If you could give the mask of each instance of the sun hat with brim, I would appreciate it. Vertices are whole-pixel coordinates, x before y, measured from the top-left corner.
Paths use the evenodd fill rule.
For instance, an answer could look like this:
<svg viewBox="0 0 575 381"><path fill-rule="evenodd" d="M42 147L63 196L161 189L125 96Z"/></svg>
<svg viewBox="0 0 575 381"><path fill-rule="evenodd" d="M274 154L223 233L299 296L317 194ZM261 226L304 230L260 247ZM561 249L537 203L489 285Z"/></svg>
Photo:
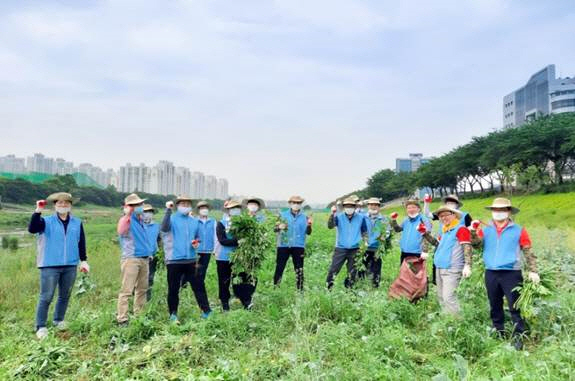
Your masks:
<svg viewBox="0 0 575 381"><path fill-rule="evenodd" d="M289 197L288 203L303 203L305 200L300 196L296 195Z"/></svg>
<svg viewBox="0 0 575 381"><path fill-rule="evenodd" d="M519 213L519 209L513 206L510 200L506 198L497 198L495 199L494 199L491 206L484 207L486 208L484 209L491 210L497 208L505 208L510 209L511 213L514 214Z"/></svg>
<svg viewBox="0 0 575 381"><path fill-rule="evenodd" d="M206 207L210 208L210 206L208 202L206 201L199 201L196 206L197 210L198 209L202 207Z"/></svg>
<svg viewBox="0 0 575 381"><path fill-rule="evenodd" d="M374 204L381 205L381 203L380 199L375 197L370 197L372 198L367 199L364 203L368 205L370 204Z"/></svg>
<svg viewBox="0 0 575 381"><path fill-rule="evenodd" d="M78 202L80 198L74 198L70 193L64 192L59 192L51 194L47 197L47 201L56 203L58 201L67 201L73 204Z"/></svg>
<svg viewBox="0 0 575 381"><path fill-rule="evenodd" d="M136 205L144 203L145 200L146 202L146 199L141 199L137 194L133 193L126 197L124 201L125 205Z"/></svg>
<svg viewBox="0 0 575 381"><path fill-rule="evenodd" d="M441 205L437 210L432 213L439 217L440 213L446 212L450 212L454 214L459 218L462 216L462 212L456 209L450 207L446 205Z"/></svg>
<svg viewBox="0 0 575 381"><path fill-rule="evenodd" d="M193 199L191 197L184 195L179 195L176 199L175 204L177 204L184 201L187 201L191 203L193 202Z"/></svg>
<svg viewBox="0 0 575 381"><path fill-rule="evenodd" d="M226 209L231 209L237 207L241 207L242 205L239 201L235 200L228 200L224 207Z"/></svg>
<svg viewBox="0 0 575 381"><path fill-rule="evenodd" d="M359 199L355 197L351 196L346 198L342 201L342 206L349 205L351 205L356 206Z"/></svg>
<svg viewBox="0 0 575 381"><path fill-rule="evenodd" d="M354 194L348 197L349 198L353 199L356 203L360 201L360 198L356 195Z"/></svg>
<svg viewBox="0 0 575 381"><path fill-rule="evenodd" d="M409 199L404 202L404 206L407 207L409 205L413 205L417 206L421 208L420 201L416 199Z"/></svg>
<svg viewBox="0 0 575 381"><path fill-rule="evenodd" d="M260 209L264 209L266 206L265 207L265 203L262 198L250 197L252 198L247 198L242 201L242 206L245 207L246 207L248 203L253 202L259 203L258 204Z"/></svg>
<svg viewBox="0 0 575 381"><path fill-rule="evenodd" d="M143 211L146 212L151 212L155 213L156 211L151 204L144 204L143 207Z"/></svg>
<svg viewBox="0 0 575 381"><path fill-rule="evenodd" d="M456 195L451 194L446 196L442 199L443 203L447 203L449 201L455 201L457 204L458 202L459 207L462 207L463 205L463 204Z"/></svg>

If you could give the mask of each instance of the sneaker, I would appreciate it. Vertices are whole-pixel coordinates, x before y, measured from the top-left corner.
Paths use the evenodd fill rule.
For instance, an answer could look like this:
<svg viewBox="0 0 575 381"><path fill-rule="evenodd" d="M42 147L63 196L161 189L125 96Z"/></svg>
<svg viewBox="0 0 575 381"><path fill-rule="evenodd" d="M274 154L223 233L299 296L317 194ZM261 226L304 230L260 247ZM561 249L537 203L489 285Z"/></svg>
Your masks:
<svg viewBox="0 0 575 381"><path fill-rule="evenodd" d="M48 329L45 327L40 327L36 332L36 337L40 340L41 340L45 339L48 335Z"/></svg>
<svg viewBox="0 0 575 381"><path fill-rule="evenodd" d="M172 313L169 318L170 322L172 322L172 323L177 325L180 324L180 323L176 314L174 313Z"/></svg>
<svg viewBox="0 0 575 381"><path fill-rule="evenodd" d="M207 319L212 313L211 309L210 311L204 312L202 312L201 317L203 319Z"/></svg>
<svg viewBox="0 0 575 381"><path fill-rule="evenodd" d="M68 328L68 326L67 322L63 321L58 321L60 322L54 322L54 325L57 330L62 331L67 330Z"/></svg>
<svg viewBox="0 0 575 381"><path fill-rule="evenodd" d="M246 310L251 311L253 308L253 304L251 301L245 308Z"/></svg>
<svg viewBox="0 0 575 381"><path fill-rule="evenodd" d="M222 308L223 312L229 312L230 310L230 308L229 303L222 303Z"/></svg>

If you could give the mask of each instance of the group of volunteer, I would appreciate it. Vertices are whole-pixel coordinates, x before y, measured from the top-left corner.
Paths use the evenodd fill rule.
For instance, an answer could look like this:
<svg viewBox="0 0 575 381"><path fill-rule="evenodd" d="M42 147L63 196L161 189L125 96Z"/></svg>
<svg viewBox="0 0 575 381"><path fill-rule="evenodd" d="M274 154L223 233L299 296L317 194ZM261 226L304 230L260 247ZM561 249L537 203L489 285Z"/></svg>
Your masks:
<svg viewBox="0 0 575 381"><path fill-rule="evenodd" d="M343 286L351 289L358 278L370 277L374 288L380 285L383 253L390 251L392 232L399 234L400 261L427 261L433 248L433 277L440 306L445 313L459 315L460 309L457 293L461 280L471 276L473 249L482 250L485 270L485 282L493 327L499 335L505 336L504 298L508 304L514 327L513 332L516 348L522 348L521 338L527 328L515 304L519 295L515 288L523 283L522 268L526 262L530 282L539 283L536 260L527 231L513 221L512 216L520 211L506 198L497 198L486 209L491 211L491 220L486 224L461 211L462 203L455 195L446 196L438 210L430 211L431 197L426 194L422 211L420 200L410 199L404 203L406 216L399 224L397 212L388 217L381 214L381 201L376 197L363 201L353 195L332 206L327 228L336 230L335 247L326 277L327 289L333 289L335 278L345 263L347 271ZM213 254L216 262L220 303L224 313L230 310L230 287L245 309L252 310L257 281L251 274L233 272L233 253L240 243L231 233L233 218L243 212L260 222L264 221L265 202L258 198L225 201L223 218L218 222L210 216L211 205L203 200L194 205L191 197L183 196L165 203L165 211L161 224L154 221L156 209L135 193L125 197L123 214L117 225L121 255L121 284L118 296L116 320L122 327L129 323L129 302L133 297L133 314L138 314L151 298L159 244L163 247L168 283L167 299L169 320L177 324L180 291L189 284L203 318L208 318L212 312L205 285L206 272ZM65 315L78 267L84 273L91 271L87 259L84 229L80 219L71 214L71 207L76 201L70 193L59 192L37 202L29 226L29 232L37 235L37 266L40 270L40 293L36 315L36 336L41 339L47 336L48 309L58 288L58 296L53 318L53 327L66 330ZM304 199L293 195L288 201L289 209L281 212L275 227L277 238L276 265L273 279L274 285L279 286L287 263L291 257L294 268L297 289L302 291L304 286L304 264L306 237L312 234L312 219L302 211ZM48 202L53 204L55 213L46 217L42 216ZM433 220L439 220L437 234L432 233Z"/></svg>

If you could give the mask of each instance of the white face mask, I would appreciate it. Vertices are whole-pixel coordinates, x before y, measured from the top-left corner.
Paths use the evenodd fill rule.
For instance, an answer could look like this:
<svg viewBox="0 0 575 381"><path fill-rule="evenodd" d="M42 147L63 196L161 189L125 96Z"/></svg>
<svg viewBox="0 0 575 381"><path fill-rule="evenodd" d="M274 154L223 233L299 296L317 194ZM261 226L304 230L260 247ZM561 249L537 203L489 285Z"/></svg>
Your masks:
<svg viewBox="0 0 575 381"><path fill-rule="evenodd" d="M144 212L142 215L142 216L144 223L148 223L148 224L152 222L153 213L149 212Z"/></svg>
<svg viewBox="0 0 575 381"><path fill-rule="evenodd" d="M229 210L229 215L232 216L237 216L241 214L241 209L238 208L234 208Z"/></svg>
<svg viewBox="0 0 575 381"><path fill-rule="evenodd" d="M509 217L509 213L507 212L494 212L496 211L492 212L492 216L495 221L502 221L508 218Z"/></svg>
<svg viewBox="0 0 575 381"><path fill-rule="evenodd" d="M370 208L371 209L368 209L369 214L371 215L375 215L379 213L379 210L378 209L374 209Z"/></svg>
<svg viewBox="0 0 575 381"><path fill-rule="evenodd" d="M346 207L345 209L344 207L345 214L350 215L351 215L355 212L355 208L350 207Z"/></svg>
<svg viewBox="0 0 575 381"><path fill-rule="evenodd" d="M61 214L65 214L70 212L71 211L71 207L60 207L56 206L55 209L57 213Z"/></svg>
<svg viewBox="0 0 575 381"><path fill-rule="evenodd" d="M182 214L186 214L186 215L191 211L191 207L178 206L177 209L178 212Z"/></svg>
<svg viewBox="0 0 575 381"><path fill-rule="evenodd" d="M297 211L301 210L301 204L292 203L291 205L290 203L290 206L293 211Z"/></svg>
<svg viewBox="0 0 575 381"><path fill-rule="evenodd" d="M408 213L408 215L410 218L414 218L418 216L420 214L418 213Z"/></svg>
<svg viewBox="0 0 575 381"><path fill-rule="evenodd" d="M259 210L259 206L256 204L248 204L247 207L248 211L252 212L253 213L257 212Z"/></svg>
<svg viewBox="0 0 575 381"><path fill-rule="evenodd" d="M457 203L453 202L446 202L445 205L450 208L454 209L458 209L459 205Z"/></svg>
<svg viewBox="0 0 575 381"><path fill-rule="evenodd" d="M199 214L200 216L204 216L204 217L209 215L209 209L207 208L202 208L200 209L199 210Z"/></svg>

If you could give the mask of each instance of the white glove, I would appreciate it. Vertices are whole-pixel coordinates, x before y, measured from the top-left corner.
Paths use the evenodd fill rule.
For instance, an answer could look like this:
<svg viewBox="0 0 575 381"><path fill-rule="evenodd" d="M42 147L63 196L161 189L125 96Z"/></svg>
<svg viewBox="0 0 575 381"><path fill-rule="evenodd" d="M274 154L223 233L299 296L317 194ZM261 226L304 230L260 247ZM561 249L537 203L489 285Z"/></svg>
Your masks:
<svg viewBox="0 0 575 381"><path fill-rule="evenodd" d="M422 252L420 256L421 259L426 260L429 258L429 254L425 252Z"/></svg>
<svg viewBox="0 0 575 381"><path fill-rule="evenodd" d="M538 273L533 272L529 272L528 275L528 279L534 283L535 284L539 284L540 282L540 275L539 277Z"/></svg>
<svg viewBox="0 0 575 381"><path fill-rule="evenodd" d="M80 272L87 273L91 272L90 271L90 267L89 264L85 261L81 261L80 264Z"/></svg>
<svg viewBox="0 0 575 381"><path fill-rule="evenodd" d="M481 221L479 220L473 220L470 225L469 228L470 231L474 231L478 229L479 229L480 225L481 225Z"/></svg>
<svg viewBox="0 0 575 381"><path fill-rule="evenodd" d="M124 215L126 215L126 216L131 214L132 208L129 206L125 206L123 209Z"/></svg>
<svg viewBox="0 0 575 381"><path fill-rule="evenodd" d="M463 269L462 274L463 278L468 278L471 276L472 270L471 272L471 267L469 265L465 265Z"/></svg>
<svg viewBox="0 0 575 381"><path fill-rule="evenodd" d="M165 207L168 209L172 209L174 208L174 204L173 201L169 201L165 203Z"/></svg>

